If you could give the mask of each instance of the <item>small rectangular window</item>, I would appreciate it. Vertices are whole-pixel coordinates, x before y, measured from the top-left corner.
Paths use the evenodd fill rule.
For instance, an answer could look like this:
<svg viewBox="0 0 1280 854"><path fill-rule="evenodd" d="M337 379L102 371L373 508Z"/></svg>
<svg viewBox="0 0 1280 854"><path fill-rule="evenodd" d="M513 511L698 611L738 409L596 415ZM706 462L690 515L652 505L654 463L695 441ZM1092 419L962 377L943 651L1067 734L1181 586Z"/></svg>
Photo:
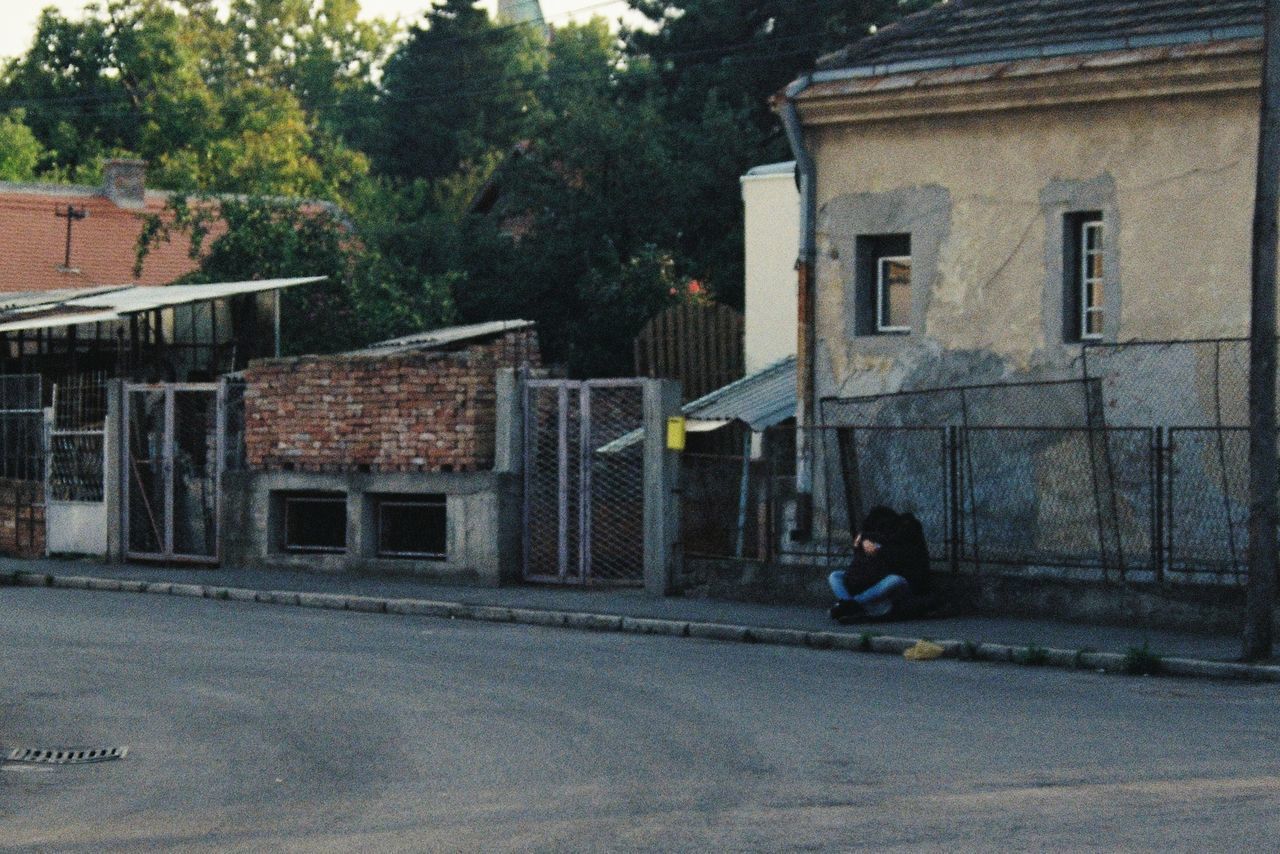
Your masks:
<svg viewBox="0 0 1280 854"><path fill-rule="evenodd" d="M343 553L346 549L347 507L347 497L340 493L286 493L281 496L282 523L280 527L281 547L287 552L316 553Z"/></svg>
<svg viewBox="0 0 1280 854"><path fill-rule="evenodd" d="M901 333L910 332L911 301L911 256L888 256L877 258L877 328L878 332Z"/></svg>
<svg viewBox="0 0 1280 854"><path fill-rule="evenodd" d="M1105 249L1106 231L1101 212L1075 212L1066 215L1064 223L1064 338L1068 341L1102 340L1105 327Z"/></svg>
<svg viewBox="0 0 1280 854"><path fill-rule="evenodd" d="M855 283L856 291L856 319L857 334L864 335L888 334L905 334L911 331L913 307L911 241L910 234L891 234L887 235L862 235L857 238Z"/></svg>
<svg viewBox="0 0 1280 854"><path fill-rule="evenodd" d="M445 560L447 556L447 504L445 495L386 495L375 498L378 535L377 556L392 558L414 558L436 560Z"/></svg>
<svg viewBox="0 0 1280 854"><path fill-rule="evenodd" d="M1080 294L1082 302L1080 335L1082 339L1101 339L1103 330L1103 302L1104 288L1103 265L1103 224L1101 220L1091 220L1082 223L1080 239L1081 268L1080 273Z"/></svg>

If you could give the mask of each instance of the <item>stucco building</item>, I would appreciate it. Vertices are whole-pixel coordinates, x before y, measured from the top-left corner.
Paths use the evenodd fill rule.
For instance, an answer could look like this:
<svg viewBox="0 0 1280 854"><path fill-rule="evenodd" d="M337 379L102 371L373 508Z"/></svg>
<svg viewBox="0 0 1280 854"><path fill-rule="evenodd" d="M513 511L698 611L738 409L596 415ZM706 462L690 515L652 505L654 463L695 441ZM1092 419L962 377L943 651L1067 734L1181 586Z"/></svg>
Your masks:
<svg viewBox="0 0 1280 854"><path fill-rule="evenodd" d="M823 59L791 89L812 167L816 396L870 393L976 376L992 380L1062 364L1078 356L1082 340L1191 339L1247 333L1250 231L1258 124L1262 5L1256 0L1146 3L1057 0L956 0L915 15Z"/></svg>
<svg viewBox="0 0 1280 854"><path fill-rule="evenodd" d="M819 430L801 430L797 458L796 534L846 528L860 500L889 500L916 508L941 551L976 561L978 544L1009 543L1008 560L1070 561L1107 568L1143 566L1158 578L1201 543L1237 562L1245 496L1238 435L1220 432L1243 415L1242 349L1227 341L1248 332L1250 248L1261 70L1261 0L1126 2L1119 0L954 0L935 5L821 59L779 96L777 106L796 155L800 188L798 414L801 426L879 424L941 431L868 437L864 446ZM1211 344L1120 352L1120 342L1205 340ZM1203 436L1169 432L1176 427L1219 429ZM959 386L989 388L966 396L939 391ZM985 434L968 428L1018 428L1022 433ZM868 471L868 449L877 450L880 475Z"/></svg>

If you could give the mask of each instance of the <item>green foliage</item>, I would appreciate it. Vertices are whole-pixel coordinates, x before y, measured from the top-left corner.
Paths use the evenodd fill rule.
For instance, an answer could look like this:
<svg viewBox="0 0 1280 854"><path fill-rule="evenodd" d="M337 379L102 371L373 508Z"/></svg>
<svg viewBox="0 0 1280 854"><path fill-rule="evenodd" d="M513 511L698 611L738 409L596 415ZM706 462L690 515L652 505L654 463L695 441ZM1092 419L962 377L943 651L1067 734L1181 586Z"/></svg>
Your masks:
<svg viewBox="0 0 1280 854"><path fill-rule="evenodd" d="M870 631L864 631L859 636L859 649L864 652L871 651L872 647L873 635Z"/></svg>
<svg viewBox="0 0 1280 854"><path fill-rule="evenodd" d="M28 52L0 69L0 102L27 106L0 118L0 178L99 182L104 159L127 154L148 161L150 185L192 194L147 226L143 249L176 228L205 244L200 279L325 273L331 284L289 293L285 318L291 348L330 350L449 320L532 319L539 323L545 355L579 377L630 373L632 337L653 314L687 295L690 281L728 305L742 305L742 214L738 178L750 166L791 157L768 99L816 57L921 4L921 0L628 0L653 26L618 34L601 18L557 28L548 41L537 28L498 24L473 0L436 0L406 33L383 21L361 20L359 0L103 0L75 20L47 8ZM498 202L484 215L471 210L481 190ZM265 201L285 197L328 201L332 207ZM214 211L226 218L226 230L208 231ZM212 194L245 194L244 202Z"/></svg>
<svg viewBox="0 0 1280 854"><path fill-rule="evenodd" d="M1016 662L1028 666L1044 666L1048 661L1049 657L1048 652L1045 648L1033 643L1026 646L1026 648L1017 655Z"/></svg>
<svg viewBox="0 0 1280 854"><path fill-rule="evenodd" d="M1156 675L1163 671L1162 656L1150 650L1149 641L1144 641L1141 647L1130 647L1126 653L1123 666L1125 674L1134 675Z"/></svg>
<svg viewBox="0 0 1280 854"><path fill-rule="evenodd" d="M446 0L428 9L421 24L411 29L408 39L389 61L384 76L376 134L365 142L382 173L405 179L437 180L486 158L495 149L506 151L529 131L538 104L530 85L545 67L546 53L532 28L499 26L470 0Z"/></svg>
<svg viewBox="0 0 1280 854"><path fill-rule="evenodd" d="M1 96L32 103L28 123L37 139L50 153L49 176L87 182L105 156L128 152L152 163L152 184L177 189L338 198L344 187L368 171L367 157L350 149L320 118L322 111L362 90L370 100L373 86L366 77L378 52L379 27L352 23L352 0L236 0L230 20L222 20L209 0L112 0L103 7L90 6L81 20L71 21L50 8L42 14L31 50L6 68L0 86ZM304 18L317 22L292 34L287 27ZM323 88L317 82L322 70L330 75ZM261 26L259 22L282 20L282 26Z"/></svg>
<svg viewBox="0 0 1280 854"><path fill-rule="evenodd" d="M15 109L0 116L0 180L13 181L28 181L35 178L38 165L44 154L44 149L31 130L25 123L25 110Z"/></svg>
<svg viewBox="0 0 1280 854"><path fill-rule="evenodd" d="M190 242L192 257L203 257L200 269L184 280L192 283L319 275L329 277L327 283L284 291L281 338L288 353L322 353L354 348L367 343L449 323L452 318L451 290L457 285L456 274L425 275L385 254L335 208L258 198L239 199L174 197L162 215L149 217L139 249L138 265L140 270L151 247L178 234Z"/></svg>

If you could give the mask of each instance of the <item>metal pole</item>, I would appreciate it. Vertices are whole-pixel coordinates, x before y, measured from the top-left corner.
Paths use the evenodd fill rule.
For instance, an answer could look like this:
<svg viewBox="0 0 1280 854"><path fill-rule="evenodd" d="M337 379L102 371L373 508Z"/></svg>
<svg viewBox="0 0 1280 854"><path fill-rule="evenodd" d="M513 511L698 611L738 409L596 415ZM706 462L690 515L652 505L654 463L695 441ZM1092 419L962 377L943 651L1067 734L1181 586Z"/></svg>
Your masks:
<svg viewBox="0 0 1280 854"><path fill-rule="evenodd" d="M1265 10L1264 54L1256 187L1252 239L1249 409L1250 433L1250 499L1248 581L1245 626L1242 639L1242 656L1246 661L1270 657L1273 645L1272 622L1277 550L1277 446L1275 400L1277 331L1276 320L1277 208L1280 197L1280 29L1280 0L1267 0Z"/></svg>

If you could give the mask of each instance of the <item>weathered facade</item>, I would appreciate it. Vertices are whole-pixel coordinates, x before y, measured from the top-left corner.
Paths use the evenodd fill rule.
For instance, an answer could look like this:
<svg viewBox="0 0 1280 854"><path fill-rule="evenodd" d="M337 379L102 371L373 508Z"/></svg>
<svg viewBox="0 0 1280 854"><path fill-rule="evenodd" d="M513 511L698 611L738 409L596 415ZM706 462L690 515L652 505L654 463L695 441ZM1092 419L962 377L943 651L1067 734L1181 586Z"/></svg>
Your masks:
<svg viewBox="0 0 1280 854"><path fill-rule="evenodd" d="M1241 335L1247 331L1249 251L1260 63L1258 41L1234 41L1041 59L816 84L797 98L817 174L816 390L819 397L1002 379L1058 369L1080 356L1080 332L1071 328L1069 251L1064 253L1072 214L1089 212L1105 223L1101 339L1181 339ZM859 241L875 235L909 235L910 289L909 331L879 334L863 318L872 283L861 279Z"/></svg>
<svg viewBox="0 0 1280 854"><path fill-rule="evenodd" d="M788 88L778 107L796 150L802 192L800 245L802 339L798 375L802 427L796 482L799 497L813 496L813 534L844 536L866 503L887 502L918 513L938 550L958 570L961 563L1080 569L1086 578L1153 580L1239 579L1245 507L1237 430L1244 397L1237 338L1248 332L1250 240L1259 104L1262 4L1256 0L1138 4L1111 0L956 0L934 6L829 56ZM1121 348L1121 342L1172 342L1178 346Z"/></svg>

